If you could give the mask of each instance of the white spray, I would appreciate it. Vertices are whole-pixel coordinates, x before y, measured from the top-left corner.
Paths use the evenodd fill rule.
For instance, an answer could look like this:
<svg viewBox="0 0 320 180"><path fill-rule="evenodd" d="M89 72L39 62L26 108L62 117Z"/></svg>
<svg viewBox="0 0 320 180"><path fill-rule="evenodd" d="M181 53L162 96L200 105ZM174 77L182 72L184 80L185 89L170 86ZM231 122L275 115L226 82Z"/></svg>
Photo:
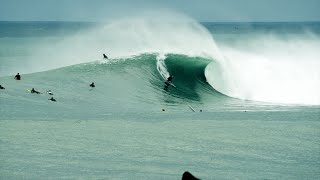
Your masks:
<svg viewBox="0 0 320 180"><path fill-rule="evenodd" d="M134 16L117 19L104 25L100 25L86 32L81 32L76 34L46 48L42 48L34 53L38 57L43 57L40 63L45 65L38 68L41 70L47 70L64 66L99 60L102 60L102 54L105 53L109 58L113 59L132 56L144 53L162 53L160 54L172 53L183 54L193 56L197 56L216 57L219 53L210 33L204 27L194 20L184 15L177 13L165 11L156 11L141 14ZM39 66L39 60L32 60L34 67Z"/></svg>
<svg viewBox="0 0 320 180"><path fill-rule="evenodd" d="M209 83L220 92L232 97L243 99L277 103L320 105L320 53L318 48L320 47L320 38L312 35L288 36L286 38L270 35L265 35L258 38L254 37L253 39L245 40L241 39L232 45L225 45L220 47L225 56L224 63L214 66L213 64L207 67L206 72L206 76ZM223 73L219 76L218 72Z"/></svg>

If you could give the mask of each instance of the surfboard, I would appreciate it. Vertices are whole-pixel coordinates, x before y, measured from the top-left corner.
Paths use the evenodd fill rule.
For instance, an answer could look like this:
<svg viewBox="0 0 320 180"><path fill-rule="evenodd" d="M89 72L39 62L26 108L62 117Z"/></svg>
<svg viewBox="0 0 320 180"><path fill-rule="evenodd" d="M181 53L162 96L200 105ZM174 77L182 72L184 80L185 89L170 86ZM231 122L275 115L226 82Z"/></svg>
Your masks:
<svg viewBox="0 0 320 180"><path fill-rule="evenodd" d="M169 86L171 86L175 88L177 87L171 82L166 81L165 84L165 85L168 89Z"/></svg>
<svg viewBox="0 0 320 180"><path fill-rule="evenodd" d="M192 106L188 104L188 107L194 112L196 111L191 107Z"/></svg>
<svg viewBox="0 0 320 180"><path fill-rule="evenodd" d="M175 88L177 87L172 83L169 84Z"/></svg>

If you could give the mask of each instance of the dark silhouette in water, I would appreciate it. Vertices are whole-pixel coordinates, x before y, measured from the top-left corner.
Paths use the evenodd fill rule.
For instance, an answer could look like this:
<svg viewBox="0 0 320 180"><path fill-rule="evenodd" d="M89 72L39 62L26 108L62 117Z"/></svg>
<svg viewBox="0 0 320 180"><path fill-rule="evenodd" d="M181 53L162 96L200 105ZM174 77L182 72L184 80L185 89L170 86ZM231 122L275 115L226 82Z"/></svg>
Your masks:
<svg viewBox="0 0 320 180"><path fill-rule="evenodd" d="M95 88L95 85L93 81L89 86L93 88L94 86Z"/></svg>
<svg viewBox="0 0 320 180"><path fill-rule="evenodd" d="M182 180L201 180L197 178L187 171L185 172L184 172L182 176Z"/></svg>
<svg viewBox="0 0 320 180"><path fill-rule="evenodd" d="M4 87L0 85L0 89L6 89Z"/></svg>
<svg viewBox="0 0 320 180"><path fill-rule="evenodd" d="M39 94L41 93L37 91L33 88L32 87L31 93L35 93Z"/></svg>
<svg viewBox="0 0 320 180"><path fill-rule="evenodd" d="M166 81L164 86L164 90L167 91L169 87L172 82L173 76L169 76L167 79L167 81Z"/></svg>
<svg viewBox="0 0 320 180"><path fill-rule="evenodd" d="M19 73L17 73L17 75L13 78L16 80L21 80L21 77Z"/></svg>
<svg viewBox="0 0 320 180"><path fill-rule="evenodd" d="M109 59L108 58L104 53L103 56L105 59Z"/></svg>
<svg viewBox="0 0 320 180"><path fill-rule="evenodd" d="M52 97L49 99L47 99L55 102L57 101Z"/></svg>

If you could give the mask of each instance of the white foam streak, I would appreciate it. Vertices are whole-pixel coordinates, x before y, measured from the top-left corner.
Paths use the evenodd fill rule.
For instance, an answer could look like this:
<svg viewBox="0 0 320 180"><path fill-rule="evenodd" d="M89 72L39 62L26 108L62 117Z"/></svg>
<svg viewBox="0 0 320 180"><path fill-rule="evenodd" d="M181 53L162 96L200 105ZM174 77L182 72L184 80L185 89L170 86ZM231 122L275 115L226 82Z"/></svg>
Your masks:
<svg viewBox="0 0 320 180"><path fill-rule="evenodd" d="M165 60L166 56L163 54L159 54L157 57L157 69L159 73L163 78L164 79L166 80L170 75L165 64Z"/></svg>

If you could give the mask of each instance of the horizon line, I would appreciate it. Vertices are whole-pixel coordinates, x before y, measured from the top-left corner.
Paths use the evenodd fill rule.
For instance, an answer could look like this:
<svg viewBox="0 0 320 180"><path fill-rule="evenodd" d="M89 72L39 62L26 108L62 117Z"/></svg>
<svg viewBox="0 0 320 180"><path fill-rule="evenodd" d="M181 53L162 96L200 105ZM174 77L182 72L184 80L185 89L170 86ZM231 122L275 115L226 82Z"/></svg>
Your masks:
<svg viewBox="0 0 320 180"><path fill-rule="evenodd" d="M198 21L196 22L203 23L320 23L320 20L312 20L308 21ZM79 23L101 23L112 22L110 21L86 21L68 20L0 20L0 22L62 22Z"/></svg>

